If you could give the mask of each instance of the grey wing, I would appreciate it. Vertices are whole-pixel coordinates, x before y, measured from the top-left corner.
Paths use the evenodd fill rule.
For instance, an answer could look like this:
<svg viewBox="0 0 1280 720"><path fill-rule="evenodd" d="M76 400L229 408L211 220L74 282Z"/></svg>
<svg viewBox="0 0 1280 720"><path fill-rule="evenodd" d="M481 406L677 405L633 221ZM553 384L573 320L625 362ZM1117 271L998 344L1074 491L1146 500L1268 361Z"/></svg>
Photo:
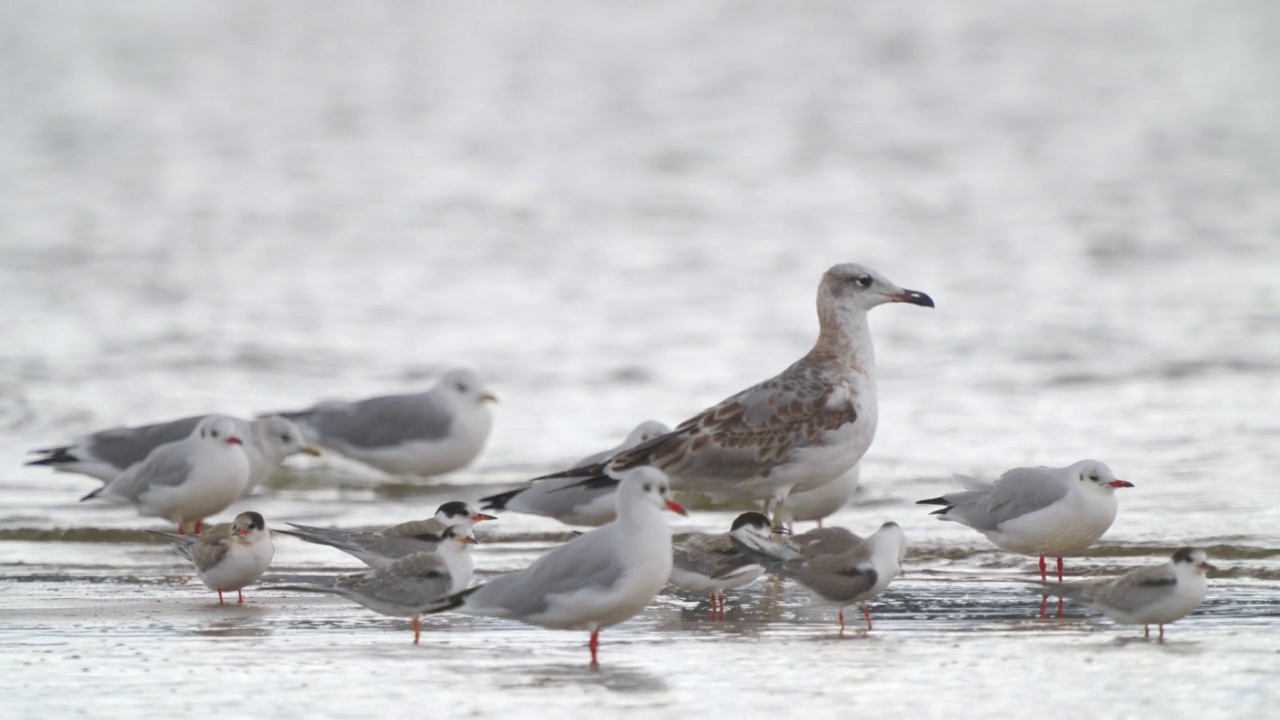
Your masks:
<svg viewBox="0 0 1280 720"><path fill-rule="evenodd" d="M842 554L856 547L862 542L862 538L842 527L828 527L826 528L816 528L801 534L792 536L789 541L804 557L812 557L817 555Z"/></svg>
<svg viewBox="0 0 1280 720"><path fill-rule="evenodd" d="M384 568L337 579L336 589L383 603L407 607L424 607L448 595L452 581L446 565L438 555L427 553L417 553L403 558Z"/></svg>
<svg viewBox="0 0 1280 720"><path fill-rule="evenodd" d="M781 573L796 580L827 600L835 602L851 602L874 587L878 578L877 572L866 561L865 553L860 553L860 548L841 555L823 555L805 560L801 559L789 561L781 565Z"/></svg>
<svg viewBox="0 0 1280 720"><path fill-rule="evenodd" d="M150 488L158 486L177 486L186 481L192 470L191 447L182 440L162 445L151 452L144 461L133 466L105 486L101 494L112 495L135 501Z"/></svg>
<svg viewBox="0 0 1280 720"><path fill-rule="evenodd" d="M1127 612L1133 612L1163 599L1176 586L1176 576L1172 568L1167 565L1135 569L1113 581L1096 586L1089 595L1095 604Z"/></svg>
<svg viewBox="0 0 1280 720"><path fill-rule="evenodd" d="M735 572L744 567L759 564L736 546L727 535L713 535L695 534L673 548L673 566L711 578L722 578Z"/></svg>
<svg viewBox="0 0 1280 720"><path fill-rule="evenodd" d="M145 459L150 452L161 445L189 437L203 416L193 416L167 422L134 427L105 430L86 436L81 442L96 459L123 470Z"/></svg>
<svg viewBox="0 0 1280 720"><path fill-rule="evenodd" d="M783 462L796 450L816 445L825 433L856 421L857 414L852 397L845 388L831 385L815 367L801 360L777 377L741 392L681 424L676 430L618 454L613 467L622 470L649 462L675 477L713 477L721 481L743 480L766 474Z"/></svg>
<svg viewBox="0 0 1280 720"><path fill-rule="evenodd" d="M616 584L625 572L625 568L608 549L608 543L598 541L588 533L573 540L546 554L527 569L499 577L477 588L466 600L466 605L473 605L490 610L492 614L516 618L535 615L547 609L550 597L592 589L606 589Z"/></svg>
<svg viewBox="0 0 1280 720"><path fill-rule="evenodd" d="M451 409L435 394L429 392L410 395L382 396L342 405L323 404L299 419L314 428L324 441L336 440L357 448L373 448L393 446L415 440L438 440L448 435L454 417Z"/></svg>
<svg viewBox="0 0 1280 720"><path fill-rule="evenodd" d="M955 505L955 509L947 513L980 530L995 530L1002 523L1045 508L1067 495L1070 486L1043 468L1017 468L1007 472L988 490L973 490L945 495L943 499Z"/></svg>
<svg viewBox="0 0 1280 720"><path fill-rule="evenodd" d="M603 495L612 495L616 490L616 484L612 483L596 485L582 482L587 478L577 477L538 479L514 498L512 503L513 509L553 517L562 517L569 514L577 508L589 504Z"/></svg>

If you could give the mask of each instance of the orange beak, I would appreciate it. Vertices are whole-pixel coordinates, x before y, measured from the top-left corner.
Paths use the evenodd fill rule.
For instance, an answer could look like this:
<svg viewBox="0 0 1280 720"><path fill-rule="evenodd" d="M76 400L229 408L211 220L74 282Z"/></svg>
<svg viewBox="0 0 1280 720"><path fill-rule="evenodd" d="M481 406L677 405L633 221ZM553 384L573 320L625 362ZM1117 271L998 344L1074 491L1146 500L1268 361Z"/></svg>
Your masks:
<svg viewBox="0 0 1280 720"><path fill-rule="evenodd" d="M678 503L672 500L666 500L665 504L666 508L683 516L687 516L688 514L684 507Z"/></svg>
<svg viewBox="0 0 1280 720"><path fill-rule="evenodd" d="M478 513L470 517L470 520L474 522L479 522L489 520L497 520L498 518L494 516L482 513Z"/></svg>

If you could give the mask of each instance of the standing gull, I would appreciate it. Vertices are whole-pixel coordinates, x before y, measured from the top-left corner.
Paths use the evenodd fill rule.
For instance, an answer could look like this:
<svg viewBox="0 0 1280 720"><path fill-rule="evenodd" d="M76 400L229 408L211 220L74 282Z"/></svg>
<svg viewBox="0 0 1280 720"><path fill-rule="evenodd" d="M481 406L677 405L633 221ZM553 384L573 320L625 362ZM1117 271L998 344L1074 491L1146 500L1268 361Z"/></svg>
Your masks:
<svg viewBox="0 0 1280 720"><path fill-rule="evenodd" d="M504 575L484 584L449 598L425 612L455 609L462 613L511 619L547 628L591 631L589 645L593 667L597 666L598 636L601 629L623 622L641 611L667 583L672 567L671 529L660 512L665 508L683 515L685 510L671 499L667 477L653 468L639 468L625 475L616 494L617 520L586 533L548 552L526 569Z"/></svg>
<svg viewBox="0 0 1280 720"><path fill-rule="evenodd" d="M1134 569L1115 579L1090 583L1050 584L1042 586L1041 590L1060 597L1091 603L1092 607L1117 623L1144 625L1144 638L1149 638L1149 624L1158 624L1159 640L1163 641L1163 624L1171 623L1188 615L1202 604L1206 591L1206 572L1218 569L1207 562L1207 555L1203 549L1184 547L1174 552L1169 561L1158 566Z"/></svg>
<svg viewBox="0 0 1280 720"><path fill-rule="evenodd" d="M506 492L481 498L482 509L501 511L507 510L553 518L565 524L596 527L613 521L617 515L614 495L618 483L607 477L591 482L591 474L549 478L536 478L525 486ZM670 428L661 422L648 420L633 428L620 446L585 457L573 468L586 467L610 460L617 453L669 432Z"/></svg>
<svg viewBox="0 0 1280 720"><path fill-rule="evenodd" d="M261 514L250 511L238 514L232 523L223 523L208 527L202 535L192 536L155 532L173 540L173 548L194 564L199 578L208 588L217 592L219 604L223 604L223 591L237 590L238 603L244 603L242 589L257 580L268 569L274 554L274 544Z"/></svg>
<svg viewBox="0 0 1280 720"><path fill-rule="evenodd" d="M765 563L768 571L793 579L810 591L819 602L837 608L841 634L845 628L843 609L851 605L861 604L868 632L872 626L867 602L882 593L902 571L901 567L906 547L905 535L895 522L888 522L866 539L851 546L844 545L844 538L834 538L829 533L824 536L827 540L835 539L837 544L830 546L837 552L824 552L821 545L811 545L804 554L789 559L773 558L770 562L765 555L756 555Z"/></svg>
<svg viewBox="0 0 1280 720"><path fill-rule="evenodd" d="M433 387L423 393L382 396L351 402L332 400L322 402L306 410L279 413L298 423L316 442L339 453L389 473L427 476L443 474L464 467L475 459L484 446L492 427L492 416L487 404L497 400L496 395L486 389L479 375L470 369L455 369L445 373Z"/></svg>
<svg viewBox="0 0 1280 720"><path fill-rule="evenodd" d="M446 530L454 528L457 535L462 536L477 522L497 519L492 516L479 512L466 503L459 501L451 501L441 505L432 518L403 523L377 531L354 531L308 526L289 523L295 530L276 530L278 532L299 538L307 542L331 546L355 557L371 567L385 567L413 554L436 551Z"/></svg>
<svg viewBox="0 0 1280 720"><path fill-rule="evenodd" d="M670 580L672 584L690 591L710 594L713 620L718 614L723 618L725 598L724 590L750 585L765 572L757 558L733 543L735 538L752 546L772 542L773 527L768 517L758 512L747 512L739 515L732 524L729 532L716 534L692 533L673 548L673 564Z"/></svg>
<svg viewBox="0 0 1280 720"><path fill-rule="evenodd" d="M866 313L874 307L895 301L933 308L935 302L924 293L901 288L871 268L855 264L839 264L826 271L816 295L820 334L812 349L782 373L730 397L680 424L673 432L644 443L590 469L599 474L650 464L670 476L674 490L707 494L714 502L766 500L775 506L782 503L790 492L811 490L832 481L858 463L873 441L878 417L874 374L875 356ZM582 470L570 470L551 477L583 474Z"/></svg>
<svg viewBox="0 0 1280 720"><path fill-rule="evenodd" d="M187 438L158 446L141 462L137 463L105 485L83 497L81 501L99 498L121 504L135 504L141 515L161 517L179 523L179 533L184 533L186 521L193 521L198 535L202 519L222 511L243 494L248 482L249 463L237 433L239 426L233 417L205 416Z"/></svg>
<svg viewBox="0 0 1280 720"><path fill-rule="evenodd" d="M45 456L25 463L31 466L49 466L60 472L77 473L109 481L143 459L159 445L187 438L205 415L140 426L109 429L78 437L71 444L30 451ZM266 480L288 456L298 453L320 455L319 451L305 441L302 431L291 420L278 416L267 416L251 421L234 418L237 425L237 436L244 441L243 448L250 465L250 475L245 494L249 494Z"/></svg>
<svg viewBox="0 0 1280 720"><path fill-rule="evenodd" d="M943 520L958 522L979 531L1001 549L1020 554L1038 556L1042 583L1047 578L1046 556L1056 556L1058 580L1063 579L1063 556L1081 553L1097 542L1113 523L1117 512L1116 489L1133 487L1133 483L1116 479L1110 467L1098 461L1085 459L1063 468L1038 467L1014 468L1004 473L994 484L963 478L973 489L951 493L917 502L945 506L931 513Z"/></svg>
<svg viewBox="0 0 1280 720"><path fill-rule="evenodd" d="M469 528L454 526L443 530L437 552L412 553L388 565L336 578L331 584L272 586L273 591L287 589L335 594L345 597L381 614L396 617L411 617L415 645L420 642L420 615L424 608L466 588L473 574L473 561L467 547L476 541Z"/></svg>

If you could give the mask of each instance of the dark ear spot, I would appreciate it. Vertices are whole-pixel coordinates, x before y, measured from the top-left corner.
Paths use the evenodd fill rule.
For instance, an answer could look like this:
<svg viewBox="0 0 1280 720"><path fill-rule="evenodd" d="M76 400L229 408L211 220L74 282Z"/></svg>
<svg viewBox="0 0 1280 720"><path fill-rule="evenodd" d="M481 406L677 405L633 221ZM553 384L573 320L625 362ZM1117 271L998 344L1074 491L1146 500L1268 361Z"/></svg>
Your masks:
<svg viewBox="0 0 1280 720"><path fill-rule="evenodd" d="M250 529L262 530L265 529L265 521L262 515L253 511L247 511L243 513L249 520L250 524L249 525Z"/></svg>
<svg viewBox="0 0 1280 720"><path fill-rule="evenodd" d="M731 527L731 532L748 525L754 525L766 527L772 526L769 518L762 513L753 511L740 514L734 521Z"/></svg>

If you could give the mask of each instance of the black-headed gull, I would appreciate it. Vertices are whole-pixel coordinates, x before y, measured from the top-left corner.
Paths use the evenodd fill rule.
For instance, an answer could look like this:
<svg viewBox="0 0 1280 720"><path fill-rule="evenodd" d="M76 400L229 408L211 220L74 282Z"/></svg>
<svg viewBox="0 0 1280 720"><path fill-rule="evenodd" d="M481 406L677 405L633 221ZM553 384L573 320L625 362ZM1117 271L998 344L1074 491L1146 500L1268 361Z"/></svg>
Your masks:
<svg viewBox="0 0 1280 720"><path fill-rule="evenodd" d="M324 528L289 523L295 530L276 529L276 532L290 535L311 543L327 545L352 555L371 567L385 567L413 554L436 551L445 530L454 527L460 537L477 522L497 519L492 516L480 512L461 500L443 503L431 518L403 523L380 530L352 531L333 528Z"/></svg>
<svg viewBox="0 0 1280 720"><path fill-rule="evenodd" d="M482 450L491 430L492 416L488 405L498 398L485 387L479 375L471 369L455 369L447 372L428 390L422 393L381 396L352 402L334 400L324 401L306 410L278 413L297 422L313 441L344 455L391 474L430 476L454 471L471 463Z"/></svg>
<svg viewBox="0 0 1280 720"><path fill-rule="evenodd" d="M1047 579L1046 556L1057 557L1058 581L1063 579L1063 556L1082 553L1100 539L1113 523L1117 512L1116 489L1133 487L1133 483L1117 479L1110 468L1099 461L1086 459L1063 468L1037 467L1017 468L1007 471L993 484L964 478L974 489L955 492L917 502L945 506L931 513L943 520L957 522L979 531L1001 549L1025 555L1038 556L1042 582Z"/></svg>
<svg viewBox="0 0 1280 720"><path fill-rule="evenodd" d="M1149 624L1159 625L1159 639L1163 640L1163 625L1180 619L1190 614L1202 604L1206 593L1206 572L1218 569L1207 562L1207 553L1200 548L1184 547L1173 553L1169 561L1160 565L1133 569L1114 579L1089 583L1047 584L1041 586L1041 591L1064 598L1086 602L1112 620L1121 624L1141 624L1144 628L1144 638L1149 638Z"/></svg>
<svg viewBox="0 0 1280 720"><path fill-rule="evenodd" d="M673 547L673 565L669 582L679 587L696 593L710 593L713 618L724 613L725 590L744 586L753 582L763 574L764 570L755 556L744 551L733 542L734 538L749 544L770 542L773 534L772 523L766 515L753 511L740 514L733 522L729 532L715 534L705 533L691 533Z"/></svg>
<svg viewBox="0 0 1280 720"><path fill-rule="evenodd" d="M780 374L732 396L680 424L674 431L621 453L593 470L599 473L616 472L648 464L668 474L675 490L705 494L715 502L764 500L771 505L782 504L789 493L810 490L831 482L858 463L873 441L878 417L875 376L875 355L866 313L880 304L899 302L933 308L933 300L925 293L903 289L869 267L850 263L833 266L825 273L818 288L817 301L820 334L811 351ZM556 474L564 477L577 471Z"/></svg>
<svg viewBox="0 0 1280 720"><path fill-rule="evenodd" d="M102 487L83 497L81 501L100 498L119 504L134 504L141 515L161 517L179 523L179 533L184 533L186 521L194 521L197 535L202 520L223 510L244 493L248 483L249 463L238 434L239 426L234 418L223 416L208 416L201 420L188 438L158 446L141 462L137 463Z"/></svg>
<svg viewBox="0 0 1280 720"><path fill-rule="evenodd" d="M156 533L173 540L173 547L184 557L192 562L200 579L208 588L217 592L220 604L224 603L222 592L236 590L239 604L244 602L242 589L262 576L269 567L274 554L274 546L263 516L255 511L241 512L231 523L221 523L209 527L199 536L180 535L169 533Z"/></svg>
<svg viewBox="0 0 1280 720"><path fill-rule="evenodd" d="M530 514L552 518L569 525L597 527L612 521L616 516L616 503L613 497L617 483L611 477L592 483L589 475L576 476L571 475L551 478L536 478L526 485L510 491L481 498L482 509ZM605 461L622 451L670 431L669 427L659 421L647 420L634 428L619 446L589 456L576 463L573 467L586 467Z"/></svg>
<svg viewBox="0 0 1280 720"><path fill-rule="evenodd" d="M201 415L142 426L115 428L80 436L70 444L30 451L44 456L26 463L31 466L48 466L59 472L83 474L109 482L133 465L144 460L151 451L163 444L180 440L190 436L199 422L209 416ZM235 418L238 425L237 433L250 464L250 474L245 494L249 494L263 483L281 464L285 458L297 453L319 455L320 451L307 443L302 432L294 422L279 416L268 416L251 421Z"/></svg>
<svg viewBox="0 0 1280 720"><path fill-rule="evenodd" d="M272 590L296 590L340 595L378 613L394 617L411 617L415 644L420 643L420 616L423 609L465 588L473 575L473 561L467 547L476 542L469 527L453 526L443 530L437 551L413 553L388 565L353 574L341 576L326 584L271 586Z"/></svg>
<svg viewBox="0 0 1280 720"><path fill-rule="evenodd" d="M597 666L598 636L601 629L623 622L641 611L667 583L672 567L671 529L660 512L665 508L684 515L684 509L671 498L667 476L652 467L633 470L624 477L616 494L617 520L586 533L548 552L526 569L510 573L447 599L426 612L454 609L462 613L511 619L547 628L591 631L589 645L593 666Z"/></svg>

